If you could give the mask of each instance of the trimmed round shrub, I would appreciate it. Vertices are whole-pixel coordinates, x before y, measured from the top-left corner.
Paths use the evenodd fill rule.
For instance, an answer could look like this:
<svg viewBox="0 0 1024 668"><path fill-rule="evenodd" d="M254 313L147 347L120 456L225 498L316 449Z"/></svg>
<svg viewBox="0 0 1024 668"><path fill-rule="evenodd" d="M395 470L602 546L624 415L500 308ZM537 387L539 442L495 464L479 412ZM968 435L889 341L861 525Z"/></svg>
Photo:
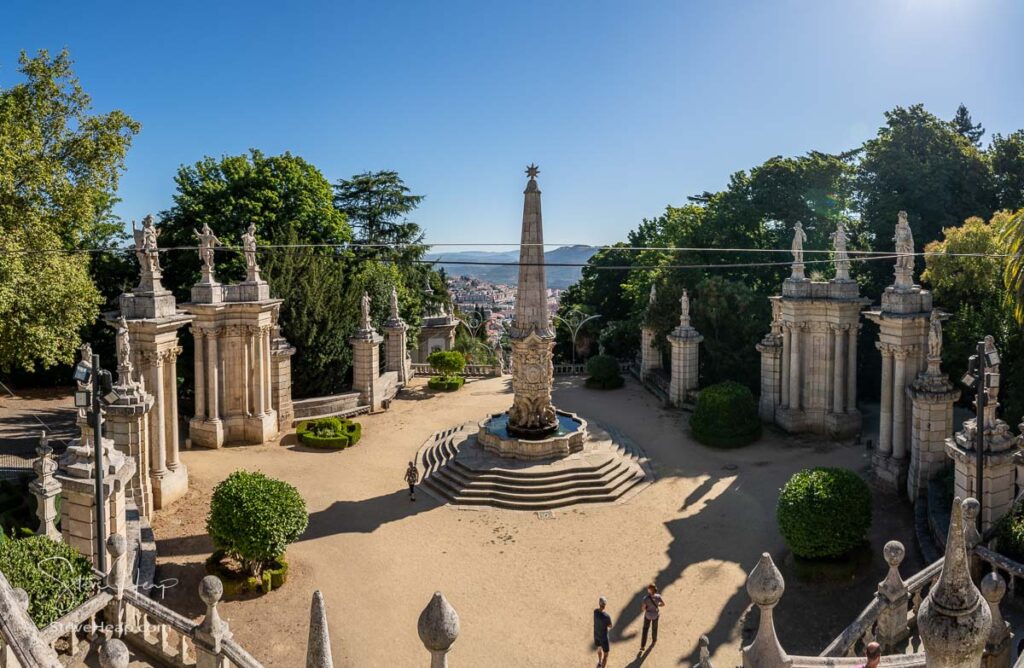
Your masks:
<svg viewBox="0 0 1024 668"><path fill-rule="evenodd" d="M806 558L829 558L842 556L862 543L871 524L872 502L870 489L865 481L851 470L838 468L814 468L801 471L793 475L780 492L776 513L781 534L794 555Z"/></svg>
<svg viewBox="0 0 1024 668"><path fill-rule="evenodd" d="M434 376L428 379L428 387L435 390L450 392L460 389L465 384L465 378L460 376L445 377L439 376Z"/></svg>
<svg viewBox="0 0 1024 668"><path fill-rule="evenodd" d="M1018 562L1024 561L1024 504L1018 503L999 521L996 530L998 552Z"/></svg>
<svg viewBox="0 0 1024 668"><path fill-rule="evenodd" d="M43 628L81 604L96 591L96 583L91 566L91 562L65 543L53 541L45 536L33 536L17 539L5 538L0 534L0 568L12 587L24 589L29 597L28 615L38 627Z"/></svg>
<svg viewBox="0 0 1024 668"><path fill-rule="evenodd" d="M298 439L305 445L316 448L327 449L341 449L357 444L361 437L361 425L350 420L337 417L326 417L300 423L296 431Z"/></svg>
<svg viewBox="0 0 1024 668"><path fill-rule="evenodd" d="M207 530L216 548L223 551L227 557L237 560L245 573L260 578L263 569L281 560L288 545L297 540L308 526L308 514L304 500L294 486L282 481L270 478L259 472L236 471L216 486L213 492L207 523Z"/></svg>
<svg viewBox="0 0 1024 668"><path fill-rule="evenodd" d="M747 386L731 381L727 381L706 388L700 391L694 412L690 419L690 426L693 436L701 443L708 446L728 448L746 446L761 437L762 425L753 395Z"/></svg>
<svg viewBox="0 0 1024 668"><path fill-rule="evenodd" d="M588 377L585 382L586 387L597 389L614 389L622 387L625 381L620 373L618 360L614 357L609 355L595 355L588 360L586 366Z"/></svg>
<svg viewBox="0 0 1024 668"><path fill-rule="evenodd" d="M205 561L205 569L207 574L217 576L223 584L225 596L235 596L256 593L268 593L281 587L287 580L289 567L287 562L282 557L265 566L258 577L236 571L230 567L226 553L222 550L217 550Z"/></svg>
<svg viewBox="0 0 1024 668"><path fill-rule="evenodd" d="M463 371L466 363L465 357L462 353L452 350L447 351L435 351L428 356L427 361L440 377L448 379L456 376Z"/></svg>

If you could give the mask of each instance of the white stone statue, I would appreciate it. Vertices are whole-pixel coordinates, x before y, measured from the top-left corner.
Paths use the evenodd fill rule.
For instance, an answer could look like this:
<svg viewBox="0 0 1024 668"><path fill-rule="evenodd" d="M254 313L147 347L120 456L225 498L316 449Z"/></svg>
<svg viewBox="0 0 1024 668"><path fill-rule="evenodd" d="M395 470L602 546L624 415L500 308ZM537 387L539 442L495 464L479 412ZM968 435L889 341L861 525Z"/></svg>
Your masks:
<svg viewBox="0 0 1024 668"><path fill-rule="evenodd" d="M194 230L194 236L198 238L200 242L198 252L204 268L204 273L211 276L214 265L214 248L223 244L215 235L207 223L204 223L201 231Z"/></svg>
<svg viewBox="0 0 1024 668"><path fill-rule="evenodd" d="M396 321L400 319L399 311L397 290L395 286L392 286L391 292L389 297L390 303L390 318Z"/></svg>
<svg viewBox="0 0 1024 668"><path fill-rule="evenodd" d="M928 357L932 359L941 359L943 339L941 318L937 309L933 309L931 313L929 328L928 343Z"/></svg>
<svg viewBox="0 0 1024 668"><path fill-rule="evenodd" d="M847 245L848 243L848 236L844 221L840 220L837 224L835 232L831 235L834 243L834 262L836 270L836 279L843 280L849 280L849 275L850 263Z"/></svg>
<svg viewBox="0 0 1024 668"><path fill-rule="evenodd" d="M91 365L92 361L92 350L90 342L83 342L79 348L80 354L80 360L87 363Z"/></svg>
<svg viewBox="0 0 1024 668"><path fill-rule="evenodd" d="M153 274L160 271L160 267L157 241L161 231L155 227L152 215L147 215L143 220L141 229L136 228L134 220L132 224L135 251L141 267L143 274Z"/></svg>
<svg viewBox="0 0 1024 668"><path fill-rule="evenodd" d="M130 361L131 353L131 348L129 338L129 332L126 319L123 314L118 321L116 333L116 354L120 366Z"/></svg>
<svg viewBox="0 0 1024 668"><path fill-rule="evenodd" d="M656 286L653 282L650 287L649 298L649 305L654 305L656 301Z"/></svg>
<svg viewBox="0 0 1024 668"><path fill-rule="evenodd" d="M807 241L807 237L801 223L799 221L794 224L794 235L791 248L794 260L792 266L793 270L792 275L793 278L803 278L804 264L803 244Z"/></svg>
<svg viewBox="0 0 1024 668"><path fill-rule="evenodd" d="M371 330L370 315L370 305L371 301L368 293L364 292L361 299L360 310L361 308L360 317L360 328L365 331Z"/></svg>
<svg viewBox="0 0 1024 668"><path fill-rule="evenodd" d="M913 235L907 219L907 213L901 210L898 215L898 222L895 231L894 239L897 258L896 266L898 271L901 269L906 272L912 273L914 266L914 244Z"/></svg>
<svg viewBox="0 0 1024 668"><path fill-rule="evenodd" d="M255 275L259 270L256 258L256 249L257 247L255 233L255 224L250 223L246 231L242 236L243 253L245 258L247 270L250 276Z"/></svg>
<svg viewBox="0 0 1024 668"><path fill-rule="evenodd" d="M681 312L680 317L680 324L682 327L686 327L690 325L690 304L688 294L688 292L684 287L680 301Z"/></svg>

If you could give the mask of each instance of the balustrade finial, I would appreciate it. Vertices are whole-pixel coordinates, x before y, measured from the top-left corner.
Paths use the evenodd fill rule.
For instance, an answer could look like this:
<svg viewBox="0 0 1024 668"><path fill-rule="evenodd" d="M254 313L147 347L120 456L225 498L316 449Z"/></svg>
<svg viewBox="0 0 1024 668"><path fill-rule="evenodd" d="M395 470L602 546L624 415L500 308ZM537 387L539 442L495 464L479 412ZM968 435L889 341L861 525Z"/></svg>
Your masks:
<svg viewBox="0 0 1024 668"><path fill-rule="evenodd" d="M307 659L306 664L307 668L333 668L333 661L327 620L323 596L320 590L316 590L313 594L311 605L309 633L307 647Z"/></svg>
<svg viewBox="0 0 1024 668"><path fill-rule="evenodd" d="M221 641L232 638L232 634L226 621L221 618L216 606L223 596L223 584L217 576L208 575L202 579L198 588L200 598L206 606L206 614L202 622L196 629L196 639L206 644L215 653L219 653Z"/></svg>
<svg viewBox="0 0 1024 668"><path fill-rule="evenodd" d="M426 649L432 653L431 668L447 668L447 654L451 646L458 637L460 630L460 621L457 613L441 592L435 592L430 601L421 613L418 620L418 634Z"/></svg>
<svg viewBox="0 0 1024 668"><path fill-rule="evenodd" d="M98 653L101 668L128 668L130 657L129 652L125 644L120 640L116 638L112 638L105 641L100 647Z"/></svg>
<svg viewBox="0 0 1024 668"><path fill-rule="evenodd" d="M792 664L779 642L774 628L773 609L780 600L786 586L781 574L768 553L763 553L758 563L748 576L746 588L752 602L760 608L760 619L757 634L752 643L741 650L744 668L786 668Z"/></svg>

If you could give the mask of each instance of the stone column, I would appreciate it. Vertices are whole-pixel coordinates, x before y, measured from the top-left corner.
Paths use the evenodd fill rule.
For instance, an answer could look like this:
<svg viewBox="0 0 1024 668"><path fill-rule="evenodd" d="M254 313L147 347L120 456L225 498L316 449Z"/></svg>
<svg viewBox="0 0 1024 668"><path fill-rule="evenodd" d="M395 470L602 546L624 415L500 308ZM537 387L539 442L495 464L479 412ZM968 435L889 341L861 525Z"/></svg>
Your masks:
<svg viewBox="0 0 1024 668"><path fill-rule="evenodd" d="M56 525L58 517L56 506L56 500L61 492L61 485L54 479L53 475L57 469L57 464L52 455L53 451L49 444L44 431L41 436L39 445L36 450L38 457L33 466L37 477L29 484L29 489L37 499L36 513L39 520L39 526L36 531L36 535L44 535L53 540L61 541L61 534Z"/></svg>
<svg viewBox="0 0 1024 668"><path fill-rule="evenodd" d="M952 437L953 429L953 406L960 393L939 368L940 358L929 359L929 370L919 376L907 391L912 402L911 452L906 491L909 499L913 502L926 494L929 481L941 470L947 461L945 446L946 440Z"/></svg>
<svg viewBox="0 0 1024 668"><path fill-rule="evenodd" d="M181 348L176 347L167 351L167 376L170 414L169 419L169 432L167 446L167 466L170 471L177 472L181 467L179 456L179 423L177 393L177 378L176 363L177 355L181 352Z"/></svg>
<svg viewBox="0 0 1024 668"><path fill-rule="evenodd" d="M882 355L882 369L879 435L877 447L877 453L888 456L892 453L892 423L893 387L893 351L889 346L882 344L876 344Z"/></svg>
<svg viewBox="0 0 1024 668"><path fill-rule="evenodd" d="M893 351L894 363L893 386L890 391L892 404L892 454L895 459L902 459L906 457L906 405L907 401L906 394L906 364L909 351L905 349L898 349Z"/></svg>
<svg viewBox="0 0 1024 668"><path fill-rule="evenodd" d="M208 386L207 397L209 404L207 415L211 421L220 421L219 393L220 383L219 377L220 363L218 344L219 330L209 330L206 336L208 351L208 360L207 364L208 374Z"/></svg>
<svg viewBox="0 0 1024 668"><path fill-rule="evenodd" d="M846 364L844 346L846 335L844 330L838 326L834 326L831 331L833 337L835 366L833 372L833 384L832 409L834 413L841 413L845 411L845 399L844 395L846 375L844 371Z"/></svg>
<svg viewBox="0 0 1024 668"><path fill-rule="evenodd" d="M255 363L253 371L253 379L255 382L252 388L252 392L255 398L254 405L255 413L262 416L266 413L265 390L264 390L266 375L264 367L266 354L269 351L264 348L264 333L258 328L254 328L252 336L253 348L252 348L255 359Z"/></svg>
<svg viewBox="0 0 1024 668"><path fill-rule="evenodd" d="M206 366L205 361L203 335L203 330L193 326L192 331L194 342L194 389L195 417L201 420L205 418L206 412L206 385L205 370Z"/></svg>
<svg viewBox="0 0 1024 668"><path fill-rule="evenodd" d="M982 533L994 525L1012 508L1016 490L1016 457L1020 449L1007 424L997 419L984 430L983 476L984 483L982 507L980 522ZM946 454L953 460L955 471L954 482L955 494L967 496L977 492L976 473L976 441L977 427L975 418L963 422L963 429L946 440Z"/></svg>
<svg viewBox="0 0 1024 668"><path fill-rule="evenodd" d="M371 411L381 410L382 406L381 399L375 391L379 374L379 345L383 342L383 338L375 330L360 330L349 340L353 347L353 390L359 392L361 404L370 406Z"/></svg>
<svg viewBox="0 0 1024 668"><path fill-rule="evenodd" d="M848 332L847 353L847 362L846 366L847 376L847 390L846 394L847 408L847 412L854 413L857 409L857 367L856 363L857 349L857 337L860 327L860 323L850 324Z"/></svg>
<svg viewBox="0 0 1024 668"><path fill-rule="evenodd" d="M703 338L691 325L680 325L671 332L667 337L672 349L672 362L669 395L670 404L680 408L687 400L688 396L698 388L699 368L699 345Z"/></svg>
<svg viewBox="0 0 1024 668"><path fill-rule="evenodd" d="M661 355L655 344L655 335L654 330L648 327L644 326L641 331L642 344L641 357L641 375L645 377L651 372L661 368Z"/></svg>
<svg viewBox="0 0 1024 668"><path fill-rule="evenodd" d="M157 402L154 408L151 436L156 436L151 441L152 464L151 477L157 479L165 477L168 471L166 457L167 451L165 421L167 419L165 402ZM152 385L162 391L164 387L163 365L157 360L152 361L153 376L154 380ZM154 485L159 484L154 481Z"/></svg>
<svg viewBox="0 0 1024 668"><path fill-rule="evenodd" d="M150 517L154 509L152 482L149 473L152 469L150 464L152 450L150 441L151 431L150 426L151 412L155 404L154 397L143 390L138 383L129 383L122 377L114 388L118 396L117 402L106 406L106 430L112 439L114 448L128 458L134 461L136 473L127 482L126 494L128 499L133 500L141 516Z"/></svg>
<svg viewBox="0 0 1024 668"><path fill-rule="evenodd" d="M802 360L801 341L801 327L797 324L792 324L791 329L790 375L789 406L793 410L798 410L802 407L801 394L801 364Z"/></svg>
<svg viewBox="0 0 1024 668"><path fill-rule="evenodd" d="M272 381L271 385L272 399L271 405L277 414L279 431L283 432L290 428L294 419L294 412L291 389L291 357L296 351L281 334L279 328L275 324L274 333L271 343L271 369ZM278 315L275 312L275 323Z"/></svg>
<svg viewBox="0 0 1024 668"><path fill-rule="evenodd" d="M776 409L779 407L781 399L780 390L780 377L781 373L780 362L783 347L781 335L769 333L756 347L761 354L761 389L759 401L759 415L762 421L770 423L774 421Z"/></svg>
<svg viewBox="0 0 1024 668"><path fill-rule="evenodd" d="M791 364L790 360L792 352L792 336L791 329L788 325L784 325L782 332L781 374L781 383L780 388L781 402L781 406L788 408L790 404L790 368Z"/></svg>
<svg viewBox="0 0 1024 668"><path fill-rule="evenodd" d="M385 362L387 371L397 373L399 385L405 385L411 378L411 371L408 360L407 345L406 339L408 327L404 321L399 318L386 321L384 326L386 344Z"/></svg>

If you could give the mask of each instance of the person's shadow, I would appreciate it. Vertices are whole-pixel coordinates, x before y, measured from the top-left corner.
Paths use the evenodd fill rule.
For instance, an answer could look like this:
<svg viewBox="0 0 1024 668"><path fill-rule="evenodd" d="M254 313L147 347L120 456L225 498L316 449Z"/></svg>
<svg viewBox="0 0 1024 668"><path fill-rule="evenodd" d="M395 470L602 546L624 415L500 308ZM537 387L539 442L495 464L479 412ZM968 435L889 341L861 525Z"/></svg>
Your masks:
<svg viewBox="0 0 1024 668"><path fill-rule="evenodd" d="M409 501L408 489L404 487L388 494L356 501L336 501L326 508L310 514L307 530L299 540L309 540L337 534L350 533L371 533L384 524L395 521L437 508L440 504L421 489L417 490L417 501Z"/></svg>

